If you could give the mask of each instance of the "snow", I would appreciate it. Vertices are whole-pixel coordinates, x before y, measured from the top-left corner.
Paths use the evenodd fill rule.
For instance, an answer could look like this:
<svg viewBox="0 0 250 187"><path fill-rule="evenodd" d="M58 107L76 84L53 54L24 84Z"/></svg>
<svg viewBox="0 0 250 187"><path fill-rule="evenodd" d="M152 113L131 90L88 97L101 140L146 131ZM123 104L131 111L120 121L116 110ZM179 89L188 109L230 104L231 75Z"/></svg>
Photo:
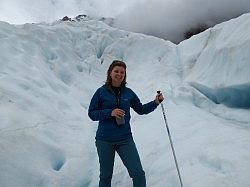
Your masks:
<svg viewBox="0 0 250 187"><path fill-rule="evenodd" d="M127 64L128 86L135 91L143 103L154 99L157 90L161 90L166 98L164 105L184 186L189 187L237 186L244 187L250 186L249 174L250 170L250 122L249 101L250 79L249 50L250 14L246 14L238 18L218 25L177 45L159 38L118 30L98 21L40 23L15 26L4 22L0 22L0 158L0 186L21 187L43 186L64 187L94 187L98 186L99 166L94 140L97 123L90 120L87 115L88 104L95 90L105 82L107 68L113 59L124 60ZM176 187L180 186L160 106L152 114L140 116L133 112L131 122L133 134L146 174L148 186L160 187L165 186ZM129 176L119 157L116 156L112 186L133 186Z"/></svg>

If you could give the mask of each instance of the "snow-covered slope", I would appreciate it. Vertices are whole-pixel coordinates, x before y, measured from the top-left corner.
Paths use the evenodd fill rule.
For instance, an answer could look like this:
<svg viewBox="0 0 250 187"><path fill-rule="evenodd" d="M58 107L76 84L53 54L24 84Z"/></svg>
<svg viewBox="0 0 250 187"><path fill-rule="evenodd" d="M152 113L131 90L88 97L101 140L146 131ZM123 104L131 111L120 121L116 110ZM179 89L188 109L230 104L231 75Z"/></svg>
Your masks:
<svg viewBox="0 0 250 187"><path fill-rule="evenodd" d="M191 40L186 41L179 45L180 51L184 51L184 55L180 57L183 59L181 60L185 68L184 71L185 81L188 82L207 96L216 103L223 103L229 106L234 107L250 108L250 65L249 61L250 57L250 30L249 26L250 22L248 14L241 16L241 19L235 19L225 23L216 26L195 37Z"/></svg>
<svg viewBox="0 0 250 187"><path fill-rule="evenodd" d="M250 20L250 13L236 19L219 25L178 45L154 37L122 31L110 27L99 21L65 22L58 22L51 24L28 24L16 26L0 21L0 181L0 186L15 187L40 186L69 187L97 186L98 180L98 161L94 143L95 130L97 124L89 119L87 115L88 104L93 93L105 80L107 68L113 59L124 60L128 66L128 86L134 89L144 103L154 98L157 89L161 89L166 97L165 105L184 184L191 187L234 186L248 187L250 183L248 175L250 166L250 152L248 148L250 144L249 80ZM155 112L147 116L139 116L133 112L131 122L133 132L147 176L147 182L149 186L179 186L173 159L164 125L160 106ZM121 161L117 157L114 173L113 186L131 186L131 181Z"/></svg>

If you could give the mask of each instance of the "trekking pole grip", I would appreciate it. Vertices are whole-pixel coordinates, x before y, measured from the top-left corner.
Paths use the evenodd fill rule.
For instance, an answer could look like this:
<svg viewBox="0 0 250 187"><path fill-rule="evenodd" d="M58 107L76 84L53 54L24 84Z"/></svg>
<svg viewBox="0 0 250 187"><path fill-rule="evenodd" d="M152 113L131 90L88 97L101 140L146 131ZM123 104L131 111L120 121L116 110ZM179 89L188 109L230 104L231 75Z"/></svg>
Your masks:
<svg viewBox="0 0 250 187"><path fill-rule="evenodd" d="M161 94L161 91L159 90L158 89L157 94ZM160 103L164 100L158 98L158 99Z"/></svg>

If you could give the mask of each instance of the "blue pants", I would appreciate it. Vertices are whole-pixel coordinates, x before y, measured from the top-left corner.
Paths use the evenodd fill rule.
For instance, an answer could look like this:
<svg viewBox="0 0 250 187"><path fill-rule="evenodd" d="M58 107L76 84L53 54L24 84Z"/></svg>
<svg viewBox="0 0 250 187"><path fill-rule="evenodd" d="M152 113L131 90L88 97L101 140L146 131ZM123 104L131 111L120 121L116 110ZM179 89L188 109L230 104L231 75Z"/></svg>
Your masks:
<svg viewBox="0 0 250 187"><path fill-rule="evenodd" d="M126 167L128 171L130 177L132 178L133 182L133 187L146 187L146 184L145 173L143 170L137 149L133 140L133 138L130 138L125 140L116 142L109 142L98 140L96 140L96 145L99 158L100 168L100 174L99 187L111 187L111 182L113 171L114 162L115 156L115 151L117 152L121 159L123 163Z"/></svg>

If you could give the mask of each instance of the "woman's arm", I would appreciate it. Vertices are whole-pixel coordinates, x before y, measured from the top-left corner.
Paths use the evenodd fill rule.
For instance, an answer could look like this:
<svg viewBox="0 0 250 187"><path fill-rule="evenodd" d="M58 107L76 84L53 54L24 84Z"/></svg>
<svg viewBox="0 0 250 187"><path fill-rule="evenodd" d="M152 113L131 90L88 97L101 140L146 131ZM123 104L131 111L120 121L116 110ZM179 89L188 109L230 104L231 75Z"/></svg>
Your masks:
<svg viewBox="0 0 250 187"><path fill-rule="evenodd" d="M144 104L142 104L140 100L136 94L134 92L134 96L132 100L131 101L131 106L134 110L136 112L141 115L143 114L147 114L153 111L157 108L158 104L154 101L156 100L154 100L148 103Z"/></svg>
<svg viewBox="0 0 250 187"><path fill-rule="evenodd" d="M103 120L107 118L111 118L112 109L101 109L100 104L100 99L99 92L100 90L98 89L93 96L90 103L88 111L88 114L91 120L92 119L94 121L98 121Z"/></svg>

